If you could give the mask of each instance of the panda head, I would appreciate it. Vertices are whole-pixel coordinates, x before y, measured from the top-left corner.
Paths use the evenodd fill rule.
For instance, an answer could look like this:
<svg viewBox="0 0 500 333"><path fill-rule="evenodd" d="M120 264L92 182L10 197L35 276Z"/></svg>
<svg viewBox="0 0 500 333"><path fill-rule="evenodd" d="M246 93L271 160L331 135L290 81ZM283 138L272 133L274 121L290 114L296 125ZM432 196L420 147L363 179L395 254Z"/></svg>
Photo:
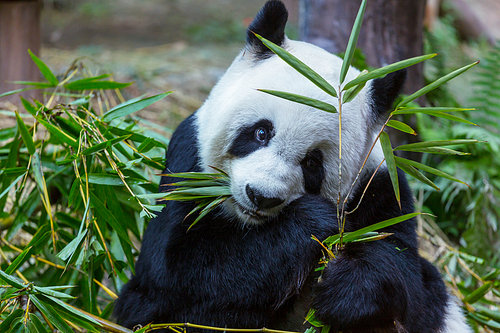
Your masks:
<svg viewBox="0 0 500 333"><path fill-rule="evenodd" d="M214 88L204 104L197 113L198 140L201 169L211 173L211 165L227 172L231 179L232 198L224 203L224 210L227 215L238 219L246 224L259 224L276 215L289 203L307 193L322 196L336 202L339 195L345 198L360 168L362 163L380 128L386 112L400 92L406 76L405 72L397 72L367 83L364 89L350 102L342 106L342 177L339 181L339 115L319 110L266 94L256 89L268 89L290 92L314 98L338 106L338 100L326 94L274 54L255 37L254 32L279 45L304 62L336 88L339 84L339 74L342 63L340 58L316 46L303 42L290 40L283 34L288 14L282 2L273 0L266 3L248 29L246 46ZM365 167L365 172L372 170L384 159L381 149L377 144ZM351 67L344 82L349 82L360 73Z"/></svg>

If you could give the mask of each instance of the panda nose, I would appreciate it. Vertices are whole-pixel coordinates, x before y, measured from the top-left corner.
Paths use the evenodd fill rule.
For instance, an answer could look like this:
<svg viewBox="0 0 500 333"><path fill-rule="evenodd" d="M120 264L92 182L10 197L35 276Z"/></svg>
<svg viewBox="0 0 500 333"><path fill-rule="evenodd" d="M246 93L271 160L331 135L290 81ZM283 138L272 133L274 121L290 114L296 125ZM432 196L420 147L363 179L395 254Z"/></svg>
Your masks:
<svg viewBox="0 0 500 333"><path fill-rule="evenodd" d="M246 191L247 195L252 202L257 206L259 210L272 208L278 206L284 202L284 200L280 198L271 198L263 196L258 190L252 189L247 183L246 187Z"/></svg>

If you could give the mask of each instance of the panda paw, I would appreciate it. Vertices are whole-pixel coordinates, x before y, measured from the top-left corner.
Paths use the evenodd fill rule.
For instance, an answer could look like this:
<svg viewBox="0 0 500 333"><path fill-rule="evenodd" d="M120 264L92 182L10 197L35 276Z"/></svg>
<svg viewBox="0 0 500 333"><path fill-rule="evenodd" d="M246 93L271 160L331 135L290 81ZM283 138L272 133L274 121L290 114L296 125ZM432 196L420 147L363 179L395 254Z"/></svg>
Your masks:
<svg viewBox="0 0 500 333"><path fill-rule="evenodd" d="M317 284L314 289L312 307L316 311L315 315L323 324L331 326L331 332L342 331L373 329L394 327L395 320L403 318L406 310L406 292L404 288L398 288L396 284L392 284L385 273L360 260L340 257L329 262Z"/></svg>

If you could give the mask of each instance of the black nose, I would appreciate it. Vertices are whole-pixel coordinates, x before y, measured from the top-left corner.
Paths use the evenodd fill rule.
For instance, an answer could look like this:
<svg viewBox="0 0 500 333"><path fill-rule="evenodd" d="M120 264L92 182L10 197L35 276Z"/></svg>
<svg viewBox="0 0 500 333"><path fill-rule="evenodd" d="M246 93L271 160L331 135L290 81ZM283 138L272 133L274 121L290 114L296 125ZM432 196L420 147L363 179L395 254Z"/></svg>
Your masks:
<svg viewBox="0 0 500 333"><path fill-rule="evenodd" d="M284 200L280 198L271 198L263 196L258 190L252 189L247 183L246 187L246 191L247 195L252 202L257 206L259 210L272 208L278 206L284 202Z"/></svg>

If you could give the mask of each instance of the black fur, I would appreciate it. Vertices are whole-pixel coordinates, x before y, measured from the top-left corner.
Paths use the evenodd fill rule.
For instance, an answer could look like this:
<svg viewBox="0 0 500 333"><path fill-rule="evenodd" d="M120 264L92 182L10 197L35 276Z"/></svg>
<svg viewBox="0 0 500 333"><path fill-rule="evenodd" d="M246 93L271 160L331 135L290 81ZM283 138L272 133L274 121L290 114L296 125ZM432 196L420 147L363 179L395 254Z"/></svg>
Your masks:
<svg viewBox="0 0 500 333"><path fill-rule="evenodd" d="M337 259L330 262L324 271L321 282L314 289L315 294L312 306L317 310L316 314L323 322L332 326L332 332L371 332L376 329L395 327L394 320L400 323L409 332L439 332L443 325L448 297L445 286L436 268L419 256L416 232L416 223L414 219L380 230L395 234L385 239L367 243L354 243L348 244ZM361 205L353 214L349 215L346 224L346 231L353 231L384 220L413 212L412 194L403 172L398 170L401 195L401 211L396 201L388 171L378 172L366 193ZM347 209L352 210L360 199L364 185L362 185Z"/></svg>
<svg viewBox="0 0 500 333"><path fill-rule="evenodd" d="M265 327L298 330L302 329L289 323L290 316L302 300L311 298L310 290L314 280L314 269L321 254L321 247L311 239L311 234L322 239L337 232L336 209L333 203L314 195L305 195L287 206L279 216L259 226L245 229L216 213L209 215L187 232L191 220L183 221L193 206L185 203L169 202L159 216L151 221L146 231L135 275L122 291L115 308L115 314L119 323L128 327L149 323L188 322L221 327L252 328ZM332 332L359 329L392 328L396 319L409 333L423 332L437 332L441 327L448 297L445 288L437 270L418 255L415 221L411 220L383 230L395 234L385 239L368 243L348 244L337 259L329 263L323 274L321 282L314 287L313 305L319 318L332 326ZM347 232L393 217L413 211L412 195L403 173L399 173L402 211L399 210L387 171L378 171L360 207L347 219ZM197 171L198 156L196 152L194 118L190 117L180 125L171 140L166 169L174 171ZM353 209L362 194L358 193L347 209ZM298 313L300 320L306 313ZM365 181L359 185L363 188Z"/></svg>
<svg viewBox="0 0 500 333"><path fill-rule="evenodd" d="M407 73L406 68L389 74L384 77L373 80L373 82L370 93L372 98L372 108L375 120L381 119L385 114L385 113L391 109L396 98L402 93L405 81L406 81Z"/></svg>
<svg viewBox="0 0 500 333"><path fill-rule="evenodd" d="M254 32L278 45L282 45L285 37L285 27L288 17L288 13L284 5L281 1L273 0L267 2L257 15L249 27L247 34L247 44L251 46L251 50L258 59L265 59L274 54L271 50L264 45L255 35Z"/></svg>
<svg viewBox="0 0 500 333"><path fill-rule="evenodd" d="M234 140L229 150L231 154L237 157L244 157L248 155L256 150L266 146L274 135L274 131L273 124L268 119L263 119L258 121L252 125L243 128L238 131L238 136ZM265 141L260 141L256 139L256 130L261 128L268 132L268 134Z"/></svg>
<svg viewBox="0 0 500 333"><path fill-rule="evenodd" d="M306 191L311 194L320 194L322 183L324 179L325 175L323 161L323 154L320 149L315 149L308 153L305 158L301 161L301 165L304 178L305 186Z"/></svg>

